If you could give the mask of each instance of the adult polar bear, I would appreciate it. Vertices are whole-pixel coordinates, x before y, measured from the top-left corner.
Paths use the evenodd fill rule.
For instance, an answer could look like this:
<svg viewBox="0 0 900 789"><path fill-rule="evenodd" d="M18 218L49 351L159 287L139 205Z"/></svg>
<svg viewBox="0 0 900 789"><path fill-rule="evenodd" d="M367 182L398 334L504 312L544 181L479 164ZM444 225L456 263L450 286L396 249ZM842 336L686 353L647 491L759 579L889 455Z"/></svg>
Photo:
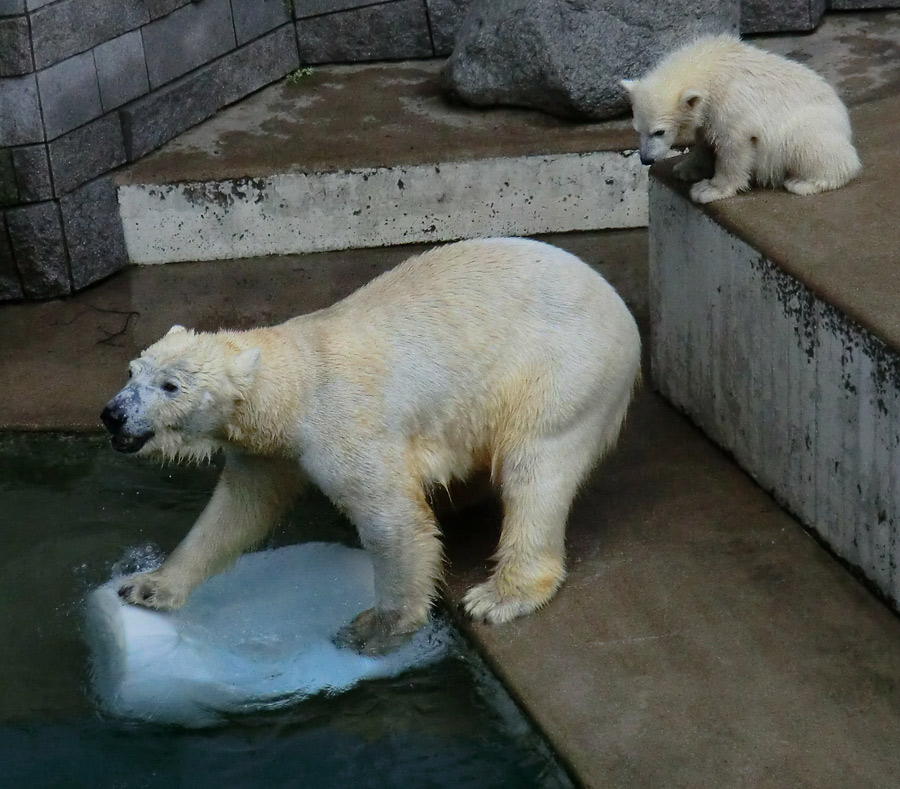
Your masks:
<svg viewBox="0 0 900 789"><path fill-rule="evenodd" d="M213 496L188 535L158 570L126 578L118 594L131 603L162 609L179 608L193 588L264 537L308 477L353 520L375 567L376 607L357 616L342 637L346 643L369 654L388 651L425 623L441 568L441 548L435 519L427 500L428 488L462 478L480 467L488 468L504 502L504 518L493 574L463 598L471 616L500 623L537 609L551 598L564 578L564 529L573 496L593 464L616 440L639 372L640 338L633 317L610 285L580 259L546 244L522 239L490 239L452 243L410 259L331 307L271 327L242 332L195 333L177 326L130 364L131 379L101 414L115 449L176 460L204 458L224 449L225 466Z"/></svg>
<svg viewBox="0 0 900 789"><path fill-rule="evenodd" d="M684 180L697 181L690 190L691 199L702 204L729 197L750 187L752 180L763 186L782 186L800 196L842 187L860 172L861 166L853 144L849 114L832 87L814 71L789 59L756 48L728 35L703 37L665 56L657 66L638 80L621 80L632 103L635 130L639 133L641 163L650 164L664 156L679 137L694 135L695 143L689 155L676 164L673 172Z"/></svg>

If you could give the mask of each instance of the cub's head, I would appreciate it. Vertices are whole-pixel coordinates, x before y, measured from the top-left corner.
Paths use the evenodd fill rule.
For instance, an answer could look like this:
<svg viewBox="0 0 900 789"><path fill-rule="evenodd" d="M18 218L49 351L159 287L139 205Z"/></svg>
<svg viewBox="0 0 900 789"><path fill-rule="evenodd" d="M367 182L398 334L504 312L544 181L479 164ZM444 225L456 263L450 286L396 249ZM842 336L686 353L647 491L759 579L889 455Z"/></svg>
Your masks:
<svg viewBox="0 0 900 789"><path fill-rule="evenodd" d="M692 136L702 122L706 94L700 89L688 87L675 91L651 74L640 80L622 79L619 84L628 92L633 111L633 126L639 135L639 151L641 163L648 165L664 157L679 137Z"/></svg>
<svg viewBox="0 0 900 789"><path fill-rule="evenodd" d="M227 334L196 333L175 325L163 338L151 346L129 365L129 380L125 387L110 400L100 417L111 436L111 447L121 452L160 456L165 459L206 459L221 446L226 437L226 428L236 408L247 397L260 361L260 352L258 348L240 349L230 341Z"/></svg>

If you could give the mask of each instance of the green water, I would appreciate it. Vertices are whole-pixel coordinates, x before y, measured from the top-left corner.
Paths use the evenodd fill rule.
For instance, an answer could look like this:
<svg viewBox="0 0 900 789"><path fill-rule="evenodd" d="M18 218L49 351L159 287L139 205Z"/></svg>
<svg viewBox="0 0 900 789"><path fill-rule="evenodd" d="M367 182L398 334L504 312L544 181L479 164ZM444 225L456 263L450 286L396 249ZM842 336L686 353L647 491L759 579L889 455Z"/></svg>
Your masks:
<svg viewBox="0 0 900 789"><path fill-rule="evenodd" d="M161 467L114 453L102 438L16 434L0 438L0 786L29 787L266 787L553 787L570 785L542 740L463 641L441 662L390 679L365 682L336 697L313 697L277 713L242 717L206 731L133 724L103 718L93 703L88 688L89 656L80 631L84 595L109 578L114 565L151 549L169 552L187 531L210 495L218 471L214 468ZM322 497L311 493L300 502L273 538L273 546L312 539L355 543L354 530Z"/></svg>

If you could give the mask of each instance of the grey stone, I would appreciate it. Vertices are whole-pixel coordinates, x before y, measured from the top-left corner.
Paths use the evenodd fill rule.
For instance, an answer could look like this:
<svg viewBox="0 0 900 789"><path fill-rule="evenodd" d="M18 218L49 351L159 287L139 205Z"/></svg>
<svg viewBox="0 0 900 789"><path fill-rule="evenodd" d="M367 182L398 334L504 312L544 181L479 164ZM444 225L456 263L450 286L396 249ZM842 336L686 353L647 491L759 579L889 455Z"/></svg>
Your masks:
<svg viewBox="0 0 900 789"><path fill-rule="evenodd" d="M806 31L814 29L819 23L825 11L826 0L741 0L740 17L740 28L742 34L788 32L793 31Z"/></svg>
<svg viewBox="0 0 900 789"><path fill-rule="evenodd" d="M36 69L44 68L129 31L134 30L149 21L149 16L142 0L60 0L31 14L30 19Z"/></svg>
<svg viewBox="0 0 900 789"><path fill-rule="evenodd" d="M173 11L196 0L145 0L145 4L151 20L167 15Z"/></svg>
<svg viewBox="0 0 900 789"><path fill-rule="evenodd" d="M56 2L56 0L26 0L26 3L28 11L33 11L37 9L41 8L51 3Z"/></svg>
<svg viewBox="0 0 900 789"><path fill-rule="evenodd" d="M121 220L119 213L116 187L111 177L105 176L88 183L60 200L64 231L69 251L73 286L77 290L106 277L127 265L128 260Z"/></svg>
<svg viewBox="0 0 900 789"><path fill-rule="evenodd" d="M220 56L234 48L236 44L229 0L204 0L182 7L165 17L152 22L142 30L145 54L151 87L155 89Z"/></svg>
<svg viewBox="0 0 900 789"><path fill-rule="evenodd" d="M231 0L233 18L237 41L239 45L258 37L283 24L290 21L289 7L284 0Z"/></svg>
<svg viewBox="0 0 900 789"><path fill-rule="evenodd" d="M401 0L395 2L299 20L296 24L298 46L301 62L310 64L351 61L391 60L430 57L434 55L424 7L421 0Z"/></svg>
<svg viewBox="0 0 900 789"><path fill-rule="evenodd" d="M88 52L72 57L38 73L37 76L47 140L52 139L90 121L102 113L102 108L96 71L92 52Z"/></svg>
<svg viewBox="0 0 900 789"><path fill-rule="evenodd" d="M19 201L19 198L11 152L10 148L0 148L0 207L16 205Z"/></svg>
<svg viewBox="0 0 900 789"><path fill-rule="evenodd" d="M122 119L128 160L132 161L158 147L182 131L206 119L222 107L278 79L297 67L298 63L293 24L290 23L169 85L127 105L119 111Z"/></svg>
<svg viewBox="0 0 900 789"><path fill-rule="evenodd" d="M629 102L617 82L623 77L636 77L653 65L662 54L700 32L736 32L739 12L737 0L657 0L639 3L625 1L601 3L584 0L474 0L457 35L455 47L443 70L445 88L461 100L477 106L510 105L533 107L559 116L595 119L609 118L627 112Z"/></svg>
<svg viewBox="0 0 900 789"><path fill-rule="evenodd" d="M68 259L63 234L58 203L54 200L8 210L6 214L7 227L15 261L25 294L28 298L41 299L64 295L71 292Z"/></svg>
<svg viewBox="0 0 900 789"><path fill-rule="evenodd" d="M28 22L27 17L21 16L4 19L0 19L0 77L23 75L32 71L34 67L31 51Z"/></svg>
<svg viewBox="0 0 900 789"><path fill-rule="evenodd" d="M144 55L143 43L140 31L132 31L93 48L101 100L104 111L108 111L144 94L149 91L149 83Z"/></svg>
<svg viewBox="0 0 900 789"><path fill-rule="evenodd" d="M370 6L385 4L385 0L293 0L295 18L300 19ZM390 2L397 0L386 0Z"/></svg>
<svg viewBox="0 0 900 789"><path fill-rule="evenodd" d="M435 55L442 56L448 55L452 52L458 30L461 25L467 11L473 0L426 0L432 39Z"/></svg>
<svg viewBox="0 0 900 789"><path fill-rule="evenodd" d="M0 212L0 300L21 299L24 295L21 283L19 279L6 226L5 215Z"/></svg>
<svg viewBox="0 0 900 789"><path fill-rule="evenodd" d="M48 146L55 191L58 196L71 191L86 182L125 162L125 151L119 114L110 113L98 119L52 141Z"/></svg>
<svg viewBox="0 0 900 789"><path fill-rule="evenodd" d="M50 199L53 195L53 190L46 144L41 144L12 148L11 152L14 172L19 195L19 200L23 203L37 202Z"/></svg>
<svg viewBox="0 0 900 789"><path fill-rule="evenodd" d="M32 143L44 140L44 129L41 120L41 110L36 79L34 73L20 77L0 79L0 146L8 146Z"/></svg>
<svg viewBox="0 0 900 789"><path fill-rule="evenodd" d="M24 0L0 0L0 17L19 15L25 13L26 7Z"/></svg>
<svg viewBox="0 0 900 789"><path fill-rule="evenodd" d="M828 7L834 10L862 10L877 9L900 8L900 2L887 0L829 0Z"/></svg>

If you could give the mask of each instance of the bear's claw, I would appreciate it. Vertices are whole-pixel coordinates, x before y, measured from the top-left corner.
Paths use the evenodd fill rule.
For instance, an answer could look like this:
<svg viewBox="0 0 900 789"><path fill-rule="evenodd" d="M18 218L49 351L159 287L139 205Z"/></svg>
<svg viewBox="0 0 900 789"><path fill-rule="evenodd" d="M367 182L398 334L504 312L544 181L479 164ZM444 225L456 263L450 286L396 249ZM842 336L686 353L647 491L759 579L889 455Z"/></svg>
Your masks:
<svg viewBox="0 0 900 789"><path fill-rule="evenodd" d="M160 610L170 610L178 608L185 602L187 594L177 586L166 582L164 578L159 576L157 572L151 572L132 577L119 588L118 595L121 599L130 604Z"/></svg>

